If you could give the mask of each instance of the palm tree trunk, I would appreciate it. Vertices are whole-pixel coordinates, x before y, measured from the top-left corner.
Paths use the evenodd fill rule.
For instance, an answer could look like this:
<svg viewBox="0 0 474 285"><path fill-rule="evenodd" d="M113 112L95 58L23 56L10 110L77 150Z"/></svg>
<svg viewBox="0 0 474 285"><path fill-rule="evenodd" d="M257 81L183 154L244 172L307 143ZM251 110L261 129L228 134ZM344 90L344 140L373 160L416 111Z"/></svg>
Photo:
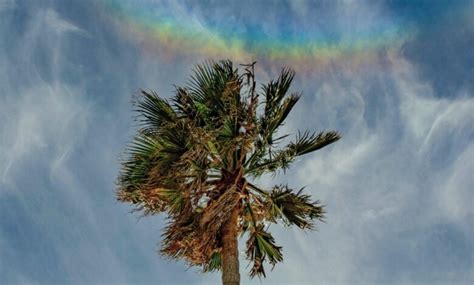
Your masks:
<svg viewBox="0 0 474 285"><path fill-rule="evenodd" d="M239 212L238 207L235 207L232 212L231 216L228 221L224 226L222 230L222 243L223 241L222 250L222 285L239 285L240 283L239 265L238 250L238 242L237 238L238 232L238 218Z"/></svg>

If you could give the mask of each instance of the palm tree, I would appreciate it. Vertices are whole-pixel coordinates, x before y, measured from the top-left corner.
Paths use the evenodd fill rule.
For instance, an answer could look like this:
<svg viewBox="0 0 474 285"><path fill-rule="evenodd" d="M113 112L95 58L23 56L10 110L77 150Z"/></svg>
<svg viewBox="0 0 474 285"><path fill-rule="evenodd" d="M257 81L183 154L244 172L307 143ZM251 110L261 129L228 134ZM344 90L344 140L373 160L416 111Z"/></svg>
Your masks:
<svg viewBox="0 0 474 285"><path fill-rule="evenodd" d="M264 189L253 183L257 178L265 174L287 169L297 157L320 149L338 140L340 135L334 131L315 133L299 131L294 140L283 147L277 147L287 135L279 135L277 131L299 99L300 95L288 92L295 73L289 69L283 69L277 80L271 81L257 91L254 73L255 62L244 66L241 74L230 60L197 65L186 87L177 87L172 100L165 100L153 92L142 91L134 103L138 116L139 130L127 151L118 180L118 200L135 204L135 210L142 211L144 215L166 213L168 222L164 230L161 251L163 255L177 259L184 259L190 266L199 266L205 271L222 270L222 283L228 285L240 284L238 249L238 235L246 236L246 255L251 264L250 276L265 276L264 262L273 266L283 260L282 249L268 230L268 224L281 222L286 225L294 225L302 229L312 229L316 220L322 220L324 216L323 206L301 190L295 191L286 185L277 185L270 189Z"/></svg>

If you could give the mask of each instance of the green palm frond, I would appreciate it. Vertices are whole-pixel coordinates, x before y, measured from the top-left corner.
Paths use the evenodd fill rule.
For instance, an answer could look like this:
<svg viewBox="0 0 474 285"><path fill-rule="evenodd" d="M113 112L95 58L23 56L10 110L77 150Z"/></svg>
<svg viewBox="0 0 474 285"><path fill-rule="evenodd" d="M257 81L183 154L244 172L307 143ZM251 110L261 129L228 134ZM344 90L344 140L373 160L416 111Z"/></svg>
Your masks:
<svg viewBox="0 0 474 285"><path fill-rule="evenodd" d="M171 128L163 128L158 139L159 142L162 146L161 152L172 153L182 153L188 149L188 144L189 136L187 129L180 129L180 126L176 125Z"/></svg>
<svg viewBox="0 0 474 285"><path fill-rule="evenodd" d="M256 226L250 230L249 237L246 244L247 248L246 252L247 258L251 261L252 265L250 272L250 277L261 276L265 277L266 276L263 263L266 261L273 266L277 263L283 261L282 248L276 245L273 236L268 232L264 230L264 225L261 223Z"/></svg>
<svg viewBox="0 0 474 285"><path fill-rule="evenodd" d="M259 176L267 172L274 172L280 169L286 170L296 157L302 155L318 150L339 140L341 136L336 132L330 131L328 132L321 132L318 134L311 134L308 132L298 132L295 142L290 142L287 146L277 151L274 151L272 156L262 159L259 161L256 159L249 164L248 173L255 176ZM266 153L262 152L260 153L264 154Z"/></svg>
<svg viewBox="0 0 474 285"><path fill-rule="evenodd" d="M260 133L265 144L272 145L274 142L272 138L276 131L283 123L295 105L299 101L300 96L296 94L291 94L290 96L284 99L281 105L274 107L273 111L267 115L261 118L260 125L261 126Z"/></svg>
<svg viewBox="0 0 474 285"><path fill-rule="evenodd" d="M154 133L158 132L163 124L172 122L176 120L176 114L174 110L169 103L165 100L161 98L154 92L149 93L143 90L141 92L141 96L134 102L135 106L135 111L140 115L138 119L139 124L142 128L142 131L146 133Z"/></svg>
<svg viewBox="0 0 474 285"><path fill-rule="evenodd" d="M302 193L303 188L296 192L286 186L280 186L275 186L265 198L266 211L269 220L276 223L278 220L282 220L287 225L295 225L302 229L312 229L314 225L314 220L322 220L324 217L324 210L323 206L319 204L319 201L312 202L310 196Z"/></svg>
<svg viewBox="0 0 474 285"><path fill-rule="evenodd" d="M172 129L161 127L159 137L144 133L139 133L134 139L128 149L128 156L122 164L122 170L119 179L119 185L122 190L132 191L141 188L150 183L150 179L153 178L161 180L164 174L172 170L172 166L177 163L182 156L189 150L188 137L184 131L176 131L180 128ZM163 183L163 181L153 181L158 184Z"/></svg>
<svg viewBox="0 0 474 285"><path fill-rule="evenodd" d="M190 90L190 94L193 100L205 104L207 99L212 96L206 92L210 90L214 92L217 90L212 90L212 88L215 84L216 80L215 79L215 71L213 70L213 66L215 63L211 61L204 64L199 64L194 68L193 73L190 77L190 83L189 81Z"/></svg>
<svg viewBox="0 0 474 285"><path fill-rule="evenodd" d="M218 251L214 251L211 256L209 260L203 267L203 271L206 272L211 272L216 271L221 269L221 253Z"/></svg>
<svg viewBox="0 0 474 285"><path fill-rule="evenodd" d="M294 76L294 71L288 68L284 68L281 73L279 77L276 81L272 81L268 84L262 88L265 96L265 116L269 116L280 104L286 95L293 80Z"/></svg>
<svg viewBox="0 0 474 285"><path fill-rule="evenodd" d="M189 140L188 134L186 130L182 129L178 125L174 125L175 128L163 128L161 129L159 138L157 139L161 147L159 152L157 153L155 161L155 168L161 174L169 172L173 170L173 166L177 164L182 156L190 149Z"/></svg>
<svg viewBox="0 0 474 285"><path fill-rule="evenodd" d="M186 200L184 196L183 197L183 192L178 189L166 188L154 188L148 195L149 197L154 198L163 202L170 215L177 215L182 212L185 206Z"/></svg>
<svg viewBox="0 0 474 285"><path fill-rule="evenodd" d="M279 77L276 81L272 81L263 87L262 90L265 97L265 106L263 115L261 116L259 124L260 128L259 132L264 145L273 145L272 137L276 131L283 123L294 106L298 101L301 95L295 94L287 95L289 88L294 77L294 72L286 67L282 71Z"/></svg>
<svg viewBox="0 0 474 285"><path fill-rule="evenodd" d="M185 116L191 119L195 118L196 114L196 107L192 98L189 93L189 92L186 88L175 86L176 90L175 91L175 96L171 99L173 103L173 105L180 115Z"/></svg>
<svg viewBox="0 0 474 285"><path fill-rule="evenodd" d="M153 160L161 148L160 144L156 140L151 137L146 136L142 134L139 134L128 148L128 157L122 164L122 169L119 178L119 182L121 190L128 191L132 191L139 188L147 182L150 172L153 167Z"/></svg>
<svg viewBox="0 0 474 285"><path fill-rule="evenodd" d="M296 141L288 145L288 148L293 150L297 155L301 155L309 153L320 149L339 140L342 137L338 133L333 131L325 132L321 132L316 135L315 133L311 134L310 132L306 131L302 133L298 132L296 139Z"/></svg>
<svg viewBox="0 0 474 285"><path fill-rule="evenodd" d="M230 83L240 83L239 76L237 70L233 68L232 62L227 60L228 61L213 62L211 61L201 65L197 65L189 83L189 94L195 103L201 103L211 110L209 116L216 117L226 113L225 99L226 89L228 89ZM240 102L239 92L232 92L233 95L237 96L235 101Z"/></svg>
<svg viewBox="0 0 474 285"><path fill-rule="evenodd" d="M269 127L270 132L274 132L284 121L285 120L292 109L298 101L300 97L300 95L296 94L292 94L288 96L290 97L285 98L285 99L281 105L277 110L272 118L270 119L273 119L269 122L270 128Z"/></svg>
<svg viewBox="0 0 474 285"><path fill-rule="evenodd" d="M131 157L142 160L146 160L158 152L162 148L158 141L154 138L150 136L143 134L138 134L135 138L133 142L129 147L128 151Z"/></svg>
<svg viewBox="0 0 474 285"><path fill-rule="evenodd" d="M255 147L246 164L251 166L251 169L267 155L272 153L272 148L283 138L287 136L285 135L275 139L274 136L280 126L282 126L287 117L300 98L300 94L295 93L288 95L288 91L294 76L294 72L286 67L282 71L278 79L267 84L262 87L263 96L265 97L265 106L263 114L256 120L258 132L258 135L255 139Z"/></svg>
<svg viewBox="0 0 474 285"><path fill-rule="evenodd" d="M235 119L231 118L225 118L219 132L218 140L224 142L229 142L239 134L239 131L238 124Z"/></svg>

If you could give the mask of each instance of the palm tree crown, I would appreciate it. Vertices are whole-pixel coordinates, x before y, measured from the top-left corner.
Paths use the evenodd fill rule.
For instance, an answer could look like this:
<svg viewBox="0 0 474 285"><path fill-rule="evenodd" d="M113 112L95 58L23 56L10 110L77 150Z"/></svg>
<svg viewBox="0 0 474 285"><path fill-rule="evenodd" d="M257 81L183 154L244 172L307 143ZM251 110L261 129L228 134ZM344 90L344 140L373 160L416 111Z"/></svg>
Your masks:
<svg viewBox="0 0 474 285"><path fill-rule="evenodd" d="M318 150L338 140L339 134L332 131L316 133L298 132L294 140L282 148L278 146L286 135L277 137L277 131L299 99L301 95L288 92L295 73L289 69L283 69L277 80L271 81L257 90L254 75L254 63L243 66L241 73L230 60L197 65L186 87L177 87L172 100L165 100L153 92L142 91L134 104L139 115L138 120L140 127L126 154L118 181L118 200L133 204L146 215L166 213L168 221L163 234L161 253L169 257L183 259L193 266L201 266L204 271L225 270L228 251L233 251L228 259L237 258L237 269L238 273L237 235L246 237L246 255L251 263L250 276L265 276L264 262L274 265L283 260L281 247L276 245L274 238L268 230L267 224L281 222L286 225L294 225L302 229L312 229L316 220L321 220L324 216L323 206L302 191L295 191L285 185L277 185L270 189L264 189L254 184L255 179L264 174L286 169L298 156Z"/></svg>

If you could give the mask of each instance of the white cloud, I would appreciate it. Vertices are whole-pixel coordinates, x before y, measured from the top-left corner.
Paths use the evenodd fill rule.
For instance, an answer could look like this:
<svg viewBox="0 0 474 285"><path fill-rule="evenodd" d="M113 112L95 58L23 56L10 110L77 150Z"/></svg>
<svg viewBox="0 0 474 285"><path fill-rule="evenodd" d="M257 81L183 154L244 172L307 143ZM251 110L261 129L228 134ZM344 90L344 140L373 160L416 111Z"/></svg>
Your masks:
<svg viewBox="0 0 474 285"><path fill-rule="evenodd" d="M416 67L401 57L392 55L389 70L384 71L390 75L383 77L383 85L393 88L378 96L394 97L389 100L379 100L381 104L374 107L385 111L378 117L376 127L370 127L363 114L368 111L369 92L363 86L373 84L374 78L367 74L351 75L350 79L338 77L325 81L317 93L314 105L305 107L304 114L313 113L314 121L344 129L342 140L317 154L310 155L300 164L295 164L296 178L287 177L288 181L308 185L307 189L327 206L327 224L321 225L319 232L308 234L297 233L292 238L281 232L285 252L297 250L296 254L287 255L285 264L276 270L274 280L291 280L352 284L359 280L365 284L383 282L414 282L418 280L429 280L432 273L420 273L417 268L406 269L399 278L386 277L379 262L389 262L384 255L397 235L449 221L467 231L466 219L474 215L472 208L473 197L472 188L473 132L471 126L474 119L474 99L464 96L457 99L445 99L435 97L429 85L419 79ZM375 242L387 240L387 248L373 247ZM292 125L309 125L301 116ZM419 252L401 252L417 260ZM343 85L353 86L348 89L341 88L340 81L350 80ZM468 276L457 276L457 281L466 282ZM313 269L318 272L318 276L312 276ZM392 260L396 263L405 260ZM288 277L288 272L295 273Z"/></svg>
<svg viewBox="0 0 474 285"><path fill-rule="evenodd" d="M471 143L466 149L461 152L456 160L448 170L436 190L435 197L436 198L434 207L439 210L436 214L444 217L456 223L461 223L466 219L472 219L474 216L474 211L472 207L474 204L474 179L472 175L474 172L474 144Z"/></svg>
<svg viewBox="0 0 474 285"><path fill-rule="evenodd" d="M2 63L0 73L6 74L8 79L1 82L3 94L1 98L0 110L4 119L0 127L0 158L5 162L0 165L0 179L2 183L12 182L16 169L37 159L43 159L44 153L53 153L53 157L48 157L48 166L52 167L52 172L61 167L68 155L70 149L74 148L79 142L87 127L87 120L91 106L82 98L84 93L83 86L75 86L62 82L63 75L64 55L63 44L64 40L63 33L70 32L85 34L84 30L61 18L55 10L51 8L45 9L35 9L21 34L11 36L19 41L14 52L9 51L10 57L1 57ZM47 64L43 66L37 63L39 55ZM13 74L17 70L22 70L21 74ZM43 49L43 54L37 51ZM51 74L49 78L44 74Z"/></svg>
<svg viewBox="0 0 474 285"><path fill-rule="evenodd" d="M46 9L44 13L44 20L46 25L47 25L55 31L59 33L70 32L74 32L82 34L86 34L86 32L82 29L81 29L72 23L61 18L55 10L51 9Z"/></svg>
<svg viewBox="0 0 474 285"><path fill-rule="evenodd" d="M24 261L25 267L14 267L15 262L26 255L25 250L36 249L50 257L55 256L55 260L41 260L42 264L38 264L37 268L44 268L48 265L54 268L60 268L62 272L57 272L59 280L67 273L71 279L86 280L93 278L80 273L87 268L90 276L97 269L91 269L91 264L84 264L82 268L77 268L77 261L94 259L97 264L106 265L95 276L100 279L99 273L106 273L120 280L126 280L125 274L119 270L120 264L115 253L100 233L90 196L77 176L72 170L76 162L70 161L70 155L81 146L89 130L93 104L85 99L86 90L84 85L65 83L63 69L65 63L64 36L66 32L85 33L81 29L60 18L54 10L32 9L34 10L21 33L11 35L17 42L17 48L12 51L7 49L7 45L0 47L0 51L5 48L6 52L2 52L0 73L8 75L0 83L2 87L0 102L0 176L0 202L17 205L19 220L9 220L13 227L5 226L0 233L0 243L5 251L4 257L13 256L15 260L1 260L2 281L17 283L34 284L35 269L31 269L31 264L39 260ZM11 234L19 234L16 247L26 238L22 234L32 234L32 246L27 249L12 247ZM48 278L51 271L42 272L42 278ZM37 62L39 54L44 60L43 65ZM85 235L93 236L94 241L87 240ZM43 245L47 248L38 249L37 244ZM16 217L17 213L11 213L11 217ZM24 185L33 185L26 189ZM26 224L14 224L21 221ZM37 243L36 239L44 239ZM91 247L91 243L99 246ZM38 179L40 175L47 176ZM72 217L72 213L78 216Z"/></svg>
<svg viewBox="0 0 474 285"><path fill-rule="evenodd" d="M1 165L2 181L8 181L9 176L14 175L15 165L19 166L41 153L50 149L54 149L55 156L49 158L54 168L61 167L60 161L66 159L69 149L73 148L80 140L85 130L89 111L79 99L79 91L66 86L54 86L42 84L25 91L20 98L14 98L14 101L0 106L1 112L8 115L8 124L3 124L0 135L7 138L0 147L2 151L2 160L6 163Z"/></svg>

